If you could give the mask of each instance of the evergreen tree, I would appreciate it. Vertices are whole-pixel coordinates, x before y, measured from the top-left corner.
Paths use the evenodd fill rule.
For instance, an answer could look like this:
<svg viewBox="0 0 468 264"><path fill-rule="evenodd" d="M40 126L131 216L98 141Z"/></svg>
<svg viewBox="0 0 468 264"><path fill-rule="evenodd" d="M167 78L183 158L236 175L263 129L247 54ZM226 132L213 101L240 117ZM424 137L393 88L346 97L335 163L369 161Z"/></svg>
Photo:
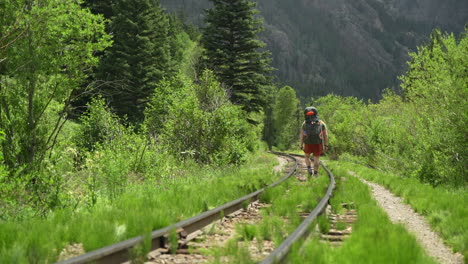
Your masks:
<svg viewBox="0 0 468 264"><path fill-rule="evenodd" d="M261 49L266 45L259 40L257 34L263 30L262 21L254 16L258 13L255 7L256 4L248 0L209 0L214 4L213 8L206 11L206 26L203 31L202 42L205 49L204 56L204 61L205 65L216 73L222 83L227 86L231 93L230 98L233 103L241 105L244 110L248 112L257 112L262 109L265 102L265 94L263 86L268 84L270 80L268 75L271 71L269 53Z"/></svg>
<svg viewBox="0 0 468 264"><path fill-rule="evenodd" d="M165 76L173 72L174 65L171 61L169 34L169 19L157 1L147 0L120 0L112 6L113 15L109 27L110 32L113 36L114 44L107 51L97 70L96 79L105 81L101 91L117 114L121 116L127 115L129 120L135 123L143 120L143 112L149 97L157 83Z"/></svg>
<svg viewBox="0 0 468 264"><path fill-rule="evenodd" d="M108 19L112 19L111 18L113 14L113 10L112 7L114 0L98 0L100 1L92 0L85 0L83 4L82 5L90 9L92 13L96 14L100 14L104 16L104 18Z"/></svg>

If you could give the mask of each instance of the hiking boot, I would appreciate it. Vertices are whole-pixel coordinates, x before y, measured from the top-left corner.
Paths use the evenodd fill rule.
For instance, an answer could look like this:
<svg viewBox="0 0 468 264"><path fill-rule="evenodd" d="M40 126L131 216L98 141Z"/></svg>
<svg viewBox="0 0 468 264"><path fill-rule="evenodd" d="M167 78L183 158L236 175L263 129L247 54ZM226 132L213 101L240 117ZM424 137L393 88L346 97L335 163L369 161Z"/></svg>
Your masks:
<svg viewBox="0 0 468 264"><path fill-rule="evenodd" d="M312 175L313 173L313 171L311 167L308 167L307 170L309 175Z"/></svg>
<svg viewBox="0 0 468 264"><path fill-rule="evenodd" d="M318 171L314 171L313 175L316 177L318 177L319 176Z"/></svg>

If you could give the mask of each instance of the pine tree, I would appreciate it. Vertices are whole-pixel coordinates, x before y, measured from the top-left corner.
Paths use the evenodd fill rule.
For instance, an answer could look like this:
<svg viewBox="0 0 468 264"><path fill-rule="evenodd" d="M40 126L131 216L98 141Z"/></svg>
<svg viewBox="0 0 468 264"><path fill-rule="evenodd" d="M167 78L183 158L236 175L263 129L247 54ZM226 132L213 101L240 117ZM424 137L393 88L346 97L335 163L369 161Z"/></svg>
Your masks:
<svg viewBox="0 0 468 264"><path fill-rule="evenodd" d="M82 5L83 6L89 8L91 12L95 14L99 14L103 15L105 19L111 19L113 12L112 8L114 0L98 0L100 1L92 0L85 0Z"/></svg>
<svg viewBox="0 0 468 264"><path fill-rule="evenodd" d="M230 90L231 95L230 99L233 103L241 105L246 112L257 112L261 110L265 102L265 93L263 87L270 82L269 74L272 70L270 63L269 53L263 50L265 44L257 38L258 33L263 30L261 19L254 17L258 12L255 8L256 4L248 0L210 0L214 6L210 9L206 11L205 27L203 32L202 43L205 49L204 56L204 63L209 69L213 70L223 84Z"/></svg>
<svg viewBox="0 0 468 264"><path fill-rule="evenodd" d="M143 120L143 113L150 95L154 90L156 84L165 76L172 73L174 65L171 61L170 47L168 39L169 23L168 17L157 1L147 0L121 0L112 6L112 18L109 26L114 42L112 47L108 49L97 70L96 79L106 82L101 89L103 94L109 101L111 106L118 115L122 116L126 115L133 124Z"/></svg>

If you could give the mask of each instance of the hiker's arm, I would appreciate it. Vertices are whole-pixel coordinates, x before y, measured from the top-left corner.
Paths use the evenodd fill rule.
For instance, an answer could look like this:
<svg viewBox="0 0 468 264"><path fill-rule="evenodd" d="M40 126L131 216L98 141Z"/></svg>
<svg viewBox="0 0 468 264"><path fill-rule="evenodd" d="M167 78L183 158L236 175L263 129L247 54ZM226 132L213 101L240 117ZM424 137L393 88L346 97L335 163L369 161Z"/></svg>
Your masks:
<svg viewBox="0 0 468 264"><path fill-rule="evenodd" d="M328 138L327 125L322 121L321 121L323 126L322 129L322 138L323 142L322 145L323 143L324 152L327 152L328 150Z"/></svg>
<svg viewBox="0 0 468 264"><path fill-rule="evenodd" d="M325 149L323 150L327 151L328 149L328 133L326 128L323 132L325 133L323 133L324 147Z"/></svg>
<svg viewBox="0 0 468 264"><path fill-rule="evenodd" d="M303 130L301 126L299 137L300 137L300 149L302 150L304 147L303 134Z"/></svg>

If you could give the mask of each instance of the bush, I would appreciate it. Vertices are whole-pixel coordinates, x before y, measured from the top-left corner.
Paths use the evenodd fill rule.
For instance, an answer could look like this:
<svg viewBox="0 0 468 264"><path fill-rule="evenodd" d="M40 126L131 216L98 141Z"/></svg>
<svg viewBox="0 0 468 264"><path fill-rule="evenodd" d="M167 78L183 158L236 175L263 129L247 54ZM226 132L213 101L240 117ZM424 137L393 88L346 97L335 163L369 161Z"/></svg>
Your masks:
<svg viewBox="0 0 468 264"><path fill-rule="evenodd" d="M95 149L96 144L104 143L120 136L126 131L125 127L121 124L117 115L111 112L105 104L105 100L100 97L92 99L88 106L88 110L84 115L80 117L80 121L81 125L74 140L78 147L85 151L90 151Z"/></svg>
<svg viewBox="0 0 468 264"><path fill-rule="evenodd" d="M146 112L146 126L150 134L172 155L181 159L193 159L201 163L230 164L238 164L245 161L247 153L255 149L256 135L253 128L246 120L245 113L237 106L230 103L226 93L216 80L210 71L205 71L198 84L196 84L184 77L179 76L175 79L163 81L156 89L149 107Z"/></svg>
<svg viewBox="0 0 468 264"><path fill-rule="evenodd" d="M366 105L361 101L353 97L342 97L334 95L329 95L316 101L320 117L326 123L329 134L330 155L336 157L346 152L361 156L371 155L374 151L369 144L369 141L367 133L368 127L368 121L366 118Z"/></svg>
<svg viewBox="0 0 468 264"><path fill-rule="evenodd" d="M273 111L274 143L280 150L285 150L290 148L292 144L297 142L301 123L303 119L300 113L299 108L299 100L297 99L295 91L289 86L285 86L279 90L277 95L276 100Z"/></svg>

